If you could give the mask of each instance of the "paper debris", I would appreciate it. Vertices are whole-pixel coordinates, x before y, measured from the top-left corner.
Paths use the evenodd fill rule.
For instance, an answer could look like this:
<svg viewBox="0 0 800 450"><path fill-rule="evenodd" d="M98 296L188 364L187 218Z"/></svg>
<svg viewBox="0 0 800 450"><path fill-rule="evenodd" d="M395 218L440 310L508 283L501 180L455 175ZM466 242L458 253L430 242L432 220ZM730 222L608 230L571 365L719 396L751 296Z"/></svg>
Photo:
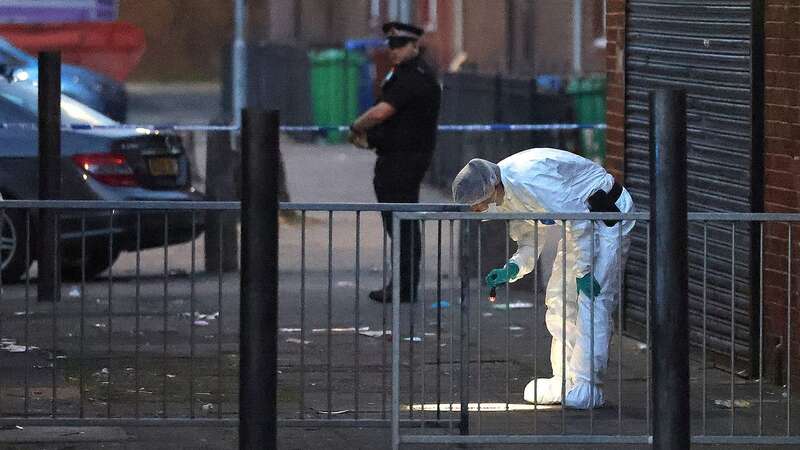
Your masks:
<svg viewBox="0 0 800 450"><path fill-rule="evenodd" d="M0 349L0 350L7 351L13 353L22 353L26 351L26 347L23 345L7 344L9 345L3 345Z"/></svg>
<svg viewBox="0 0 800 450"><path fill-rule="evenodd" d="M334 327L329 330L333 333L351 333L356 332L356 329L353 327ZM327 333L329 329L325 328L312 329L312 333ZM369 326L358 327L358 332L366 331L370 329Z"/></svg>
<svg viewBox="0 0 800 450"><path fill-rule="evenodd" d="M219 316L219 312L211 313L207 313L209 314L203 313L195 312L195 319L198 320L215 320Z"/></svg>
<svg viewBox="0 0 800 450"><path fill-rule="evenodd" d="M495 309L503 310L510 309L524 309L533 308L534 305L532 303L524 302L516 302L507 304L503 303L499 304L494 304L491 306Z"/></svg>
<svg viewBox="0 0 800 450"><path fill-rule="evenodd" d="M193 323L193 325L198 326L208 326L209 324L209 322L205 320L195 320Z"/></svg>
<svg viewBox="0 0 800 450"><path fill-rule="evenodd" d="M288 333L300 332L301 330L301 328L279 328L280 333L281 332Z"/></svg>
<svg viewBox="0 0 800 450"><path fill-rule="evenodd" d="M509 326L508 329L510 331L519 331L523 330L523 328L518 326Z"/></svg>
<svg viewBox="0 0 800 450"><path fill-rule="evenodd" d="M355 283L350 281L338 281L336 284L337 287L347 288L348 287L355 287Z"/></svg>
<svg viewBox="0 0 800 450"><path fill-rule="evenodd" d="M747 400L740 399L736 399L733 403L735 408L748 408L752 405L751 401ZM714 400L714 405L726 409L731 409L731 403L730 399L725 399L723 400L719 399Z"/></svg>
<svg viewBox="0 0 800 450"><path fill-rule="evenodd" d="M374 338L379 338L385 336L383 335L390 336L391 334L391 330L384 330L386 331L378 330L367 330L363 331L360 331L359 334L362 335Z"/></svg>
<svg viewBox="0 0 800 450"><path fill-rule="evenodd" d="M312 343L312 341L306 340L301 341L300 339L296 338L289 338L285 340L287 341L285 342L295 344L300 344L307 345Z"/></svg>
<svg viewBox="0 0 800 450"><path fill-rule="evenodd" d="M422 337L416 336L412 337L414 338L408 337L403 338L403 341L420 342L422 342Z"/></svg>
<svg viewBox="0 0 800 450"><path fill-rule="evenodd" d="M68 292L68 296L72 298L76 298L81 296L81 291L79 287L75 286L72 286Z"/></svg>
<svg viewBox="0 0 800 450"><path fill-rule="evenodd" d="M350 413L350 410L339 410L337 411L331 411L330 414L333 415L338 415ZM317 410L316 412L321 415L327 415L329 411Z"/></svg>

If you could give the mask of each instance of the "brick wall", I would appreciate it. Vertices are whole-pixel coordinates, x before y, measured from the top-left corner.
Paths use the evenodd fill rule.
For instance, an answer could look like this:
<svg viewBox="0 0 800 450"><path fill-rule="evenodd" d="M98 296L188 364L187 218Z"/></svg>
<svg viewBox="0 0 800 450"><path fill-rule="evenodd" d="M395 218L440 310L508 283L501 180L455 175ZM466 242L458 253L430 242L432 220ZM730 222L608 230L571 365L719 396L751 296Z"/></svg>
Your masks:
<svg viewBox="0 0 800 450"><path fill-rule="evenodd" d="M607 32L606 65L608 86L607 91L607 110L606 121L608 125L607 135L606 168L614 175L617 180L624 180L624 160L625 132L624 128L625 118L624 86L625 80L624 68L625 64L625 8L626 0L608 0L606 24Z"/></svg>
<svg viewBox="0 0 800 450"><path fill-rule="evenodd" d="M770 212L800 212L800 4L795 0L767 0L765 32L765 211ZM765 228L764 307L765 352L767 375L779 381L784 379L786 370L788 287L789 281L787 276L789 245L788 226L784 224L771 224ZM800 291L800 225L796 224L792 231L792 278L791 282L792 372L797 375L800 370Z"/></svg>

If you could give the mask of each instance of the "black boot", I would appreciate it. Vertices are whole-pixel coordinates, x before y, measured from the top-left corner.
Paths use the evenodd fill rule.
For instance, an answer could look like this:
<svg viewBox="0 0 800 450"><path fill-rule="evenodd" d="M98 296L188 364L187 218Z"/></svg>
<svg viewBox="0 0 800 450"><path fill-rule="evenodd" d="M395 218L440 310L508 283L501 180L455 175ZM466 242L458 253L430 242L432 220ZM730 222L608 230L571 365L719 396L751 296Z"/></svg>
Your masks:
<svg viewBox="0 0 800 450"><path fill-rule="evenodd" d="M386 285L385 289L380 289L369 292L369 298L377 302L382 302L392 303L393 287L391 282ZM414 301L416 303L416 296L412 296L408 291L408 289L401 289L400 298L401 303L405 303Z"/></svg>
<svg viewBox="0 0 800 450"><path fill-rule="evenodd" d="M371 291L368 296L371 300L382 303L387 302L385 303L390 303L392 300L392 286L391 281L385 288Z"/></svg>

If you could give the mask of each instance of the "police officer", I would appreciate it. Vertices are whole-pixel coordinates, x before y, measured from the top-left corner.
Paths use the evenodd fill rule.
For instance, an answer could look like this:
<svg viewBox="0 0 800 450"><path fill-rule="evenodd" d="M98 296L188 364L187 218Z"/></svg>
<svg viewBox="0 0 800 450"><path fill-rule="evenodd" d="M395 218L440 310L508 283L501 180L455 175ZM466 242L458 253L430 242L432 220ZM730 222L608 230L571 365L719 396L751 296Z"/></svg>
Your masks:
<svg viewBox="0 0 800 450"><path fill-rule="evenodd" d="M369 109L352 123L349 141L360 148L375 148L377 155L373 183L378 203L418 203L421 181L429 166L435 146L438 116L440 106L441 88L434 72L421 58L418 42L423 33L422 29L405 23L389 22L382 27L387 39L392 68L384 80L381 89L381 95L376 105ZM404 223L401 228L401 247L400 264L401 282L400 291L401 301L413 300L419 278L419 262L421 253L419 224ZM387 286L370 293L369 297L377 302L391 301L391 283ZM392 238L391 213L383 212L383 222L386 232ZM411 249L413 239L413 255Z"/></svg>

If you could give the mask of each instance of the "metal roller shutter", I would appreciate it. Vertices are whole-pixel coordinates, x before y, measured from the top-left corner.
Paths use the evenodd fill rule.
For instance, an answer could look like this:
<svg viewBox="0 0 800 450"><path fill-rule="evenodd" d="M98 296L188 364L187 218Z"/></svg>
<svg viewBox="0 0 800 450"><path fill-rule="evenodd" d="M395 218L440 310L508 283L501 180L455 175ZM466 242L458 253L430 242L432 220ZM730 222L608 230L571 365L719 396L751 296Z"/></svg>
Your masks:
<svg viewBox="0 0 800 450"><path fill-rule="evenodd" d="M753 189L761 178L754 169L752 114L753 110L751 60L754 9L753 0L628 0L626 55L626 140L625 183L640 211L649 209L648 90L660 87L682 88L687 90L688 184L688 207L690 212L751 212L760 210L760 200ZM732 334L734 338L736 359L743 362L751 359L751 284L758 271L751 260L752 227L743 223L735 224L735 254L732 254L732 229L730 224L714 223L707 226L708 240L707 274L705 278L707 309L707 349L730 358ZM646 322L647 276L646 225L637 227L627 268L625 297L626 331L643 338ZM692 345L701 346L703 335L704 250L702 224L690 224L689 260L690 264L690 323Z"/></svg>

